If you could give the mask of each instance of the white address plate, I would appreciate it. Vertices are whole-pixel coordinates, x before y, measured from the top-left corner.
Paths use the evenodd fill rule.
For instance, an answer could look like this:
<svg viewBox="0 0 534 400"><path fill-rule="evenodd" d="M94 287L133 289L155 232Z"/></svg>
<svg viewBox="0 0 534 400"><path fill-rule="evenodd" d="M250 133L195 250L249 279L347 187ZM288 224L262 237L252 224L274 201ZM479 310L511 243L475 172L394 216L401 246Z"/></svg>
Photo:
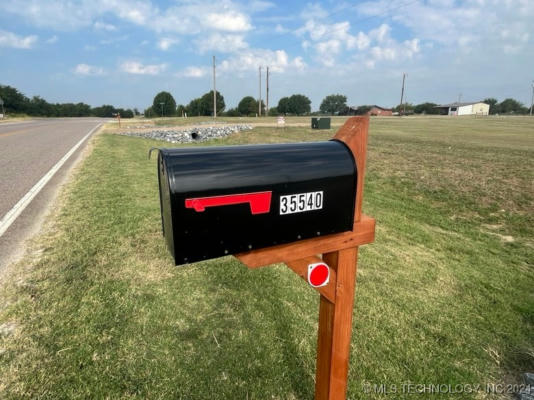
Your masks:
<svg viewBox="0 0 534 400"><path fill-rule="evenodd" d="M316 192L312 192L289 195L280 196L280 215L283 215L296 213L309 211L318 210L323 208L323 191L318 191Z"/></svg>

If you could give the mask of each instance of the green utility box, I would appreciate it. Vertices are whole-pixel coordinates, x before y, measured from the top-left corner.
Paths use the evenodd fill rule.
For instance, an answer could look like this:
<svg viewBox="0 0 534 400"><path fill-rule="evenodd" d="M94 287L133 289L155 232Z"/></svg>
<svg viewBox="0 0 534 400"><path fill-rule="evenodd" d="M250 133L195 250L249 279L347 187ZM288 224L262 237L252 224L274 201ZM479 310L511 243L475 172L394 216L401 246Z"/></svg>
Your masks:
<svg viewBox="0 0 534 400"><path fill-rule="evenodd" d="M324 118L312 118L311 121L311 128L314 129L330 129L331 125L331 118L327 117L322 117Z"/></svg>

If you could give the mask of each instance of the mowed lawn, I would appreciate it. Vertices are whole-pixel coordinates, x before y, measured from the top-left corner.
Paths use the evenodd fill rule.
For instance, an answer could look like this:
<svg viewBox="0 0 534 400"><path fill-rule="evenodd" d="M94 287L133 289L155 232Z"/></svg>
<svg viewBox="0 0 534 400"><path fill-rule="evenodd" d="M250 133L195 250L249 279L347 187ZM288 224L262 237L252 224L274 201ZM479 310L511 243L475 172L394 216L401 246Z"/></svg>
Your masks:
<svg viewBox="0 0 534 400"><path fill-rule="evenodd" d="M312 399L314 391L318 295L283 264L251 271L231 256L175 268L162 239L155 157L147 161L148 148L170 144L104 132L92 139L92 150L62 195L45 233L33 241L30 253L4 278L0 296L0 399L42 398L177 399ZM363 210L377 219L376 243L360 248L348 390L348 399L464 399L501 398L504 394L487 392L487 384L520 383L521 372L534 372L534 118L472 118L372 118ZM335 131L315 131L302 127L273 128L259 127L207 145L327 140ZM434 385L482 385L472 393L424 394L402 393L403 383ZM379 386L385 384L390 394L380 393Z"/></svg>

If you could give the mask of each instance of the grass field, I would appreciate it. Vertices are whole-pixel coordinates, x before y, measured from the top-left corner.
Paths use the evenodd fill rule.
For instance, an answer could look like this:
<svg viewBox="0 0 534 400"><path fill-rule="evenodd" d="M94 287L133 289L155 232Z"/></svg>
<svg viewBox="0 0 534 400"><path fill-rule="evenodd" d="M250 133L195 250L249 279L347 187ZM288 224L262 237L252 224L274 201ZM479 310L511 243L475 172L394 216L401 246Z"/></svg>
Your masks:
<svg viewBox="0 0 534 400"><path fill-rule="evenodd" d="M195 117L181 118L172 117L168 118L158 118L153 120L154 124L160 126L190 125L209 122L238 124L239 123L269 124L276 126L278 117L264 117L260 118L254 117L217 117L216 121L208 117ZM301 125L310 126L310 117L304 117L288 116L284 118L287 125ZM348 117L343 116L341 117L330 117L332 126L341 126Z"/></svg>
<svg viewBox="0 0 534 400"><path fill-rule="evenodd" d="M0 398L221 399L313 399L318 295L284 265L249 271L231 256L180 268L174 267L161 236L155 160L147 160L147 149L164 143L105 133L93 138L92 151L64 193L46 232L32 242L31 251L5 278L0 293ZM486 384L519 383L521 372L534 372L534 120L526 118L372 118L363 212L377 218L376 242L360 249L347 399L470 399L512 397L486 392ZM335 130L318 132L304 127L271 128L260 127L205 145L327 140ZM475 393L429 394L391 393L393 385L409 384L481 384ZM389 394L375 392L375 384L389 387Z"/></svg>

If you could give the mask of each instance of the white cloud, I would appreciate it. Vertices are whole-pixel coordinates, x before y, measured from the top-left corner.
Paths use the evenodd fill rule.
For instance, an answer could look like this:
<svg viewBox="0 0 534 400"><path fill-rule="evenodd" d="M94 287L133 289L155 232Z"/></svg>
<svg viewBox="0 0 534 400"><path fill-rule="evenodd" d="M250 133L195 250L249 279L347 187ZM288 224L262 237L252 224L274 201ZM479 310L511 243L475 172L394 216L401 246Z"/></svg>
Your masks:
<svg viewBox="0 0 534 400"><path fill-rule="evenodd" d="M158 45L158 48L164 51L170 50L168 49L179 42L179 40L174 38L161 38L158 42L157 47Z"/></svg>
<svg viewBox="0 0 534 400"><path fill-rule="evenodd" d="M0 47L9 47L21 49L29 49L33 47L33 45L37 42L38 38L36 35L31 35L23 37L11 32L0 30Z"/></svg>
<svg viewBox="0 0 534 400"><path fill-rule="evenodd" d="M76 4L66 1L47 1L46 3L38 0L26 0L23 7L18 0L1 0L0 7L4 14L9 14L18 16L38 27L48 27L60 30L68 30L80 28L88 26L94 13L88 11L87 4Z"/></svg>
<svg viewBox="0 0 534 400"><path fill-rule="evenodd" d="M61 31L77 30L93 26L97 29L112 29L110 24L103 23L99 18L112 16L137 25L144 25L158 14L158 10L149 0L82 0L78 1L64 0L24 0L24 6L17 0L1 0L0 9L6 14L16 15L36 26L55 29Z"/></svg>
<svg viewBox="0 0 534 400"><path fill-rule="evenodd" d="M214 33L206 37L203 37L195 41L196 47L199 52L202 53L213 50L224 53L231 53L242 50L248 47L248 44L244 41L244 37L242 35L226 34Z"/></svg>
<svg viewBox="0 0 534 400"><path fill-rule="evenodd" d="M357 38L350 34L350 23L346 21L330 24L319 23L312 19L311 19L306 22L304 26L295 31L297 35L302 36L308 34L313 41L322 41L330 39L335 39L343 42L347 48L352 48L357 42Z"/></svg>
<svg viewBox="0 0 534 400"><path fill-rule="evenodd" d="M415 38L399 43L391 39L386 40L383 46L379 45L374 46L370 49L369 54L366 55L367 58L365 62L366 66L370 68L374 68L378 61L393 62L403 61L412 59L414 55L420 52L419 40Z"/></svg>
<svg viewBox="0 0 534 400"><path fill-rule="evenodd" d="M382 60L387 60L392 61L396 59L398 54L396 49L392 47L382 47L376 46L371 48L370 53L373 58L373 61Z"/></svg>
<svg viewBox="0 0 534 400"><path fill-rule="evenodd" d="M291 64L291 66L295 67L296 69L300 71L304 70L307 66L302 57L299 56L294 58Z"/></svg>
<svg viewBox="0 0 534 400"><path fill-rule="evenodd" d="M304 6L300 17L315 24L308 32L312 41L323 42L335 39L341 41L344 48L362 50L372 46L364 35L375 35L369 40L378 42L388 34L387 27L396 25L385 23L391 20L408 28L413 36L425 43L434 42L446 47L456 47L466 52L481 45L498 47L501 52L513 49L522 50L531 42L522 40L524 33L534 36L534 0L417 0L410 2L403 0L368 0L353 6L343 2L336 6L330 12L319 3L309 3ZM241 33L250 31L253 27L250 14L276 7L273 3L263 0L256 0L246 4L225 0L209 3L199 0L173 2L168 6L156 5L152 0L79 0L75 2L68 0L24 0L24 7L20 7L20 0L1 0L0 11L9 16L18 16L34 26L61 30L77 30L89 27L100 30L113 31L117 27L107 22L112 18L162 34L197 35L201 33L226 32ZM333 24L323 22L327 17L334 18L342 11L346 11L347 18L354 8L361 18L372 16L385 22L372 32L350 33L350 24L346 21ZM266 21L270 18L277 22L294 19L299 16L272 16L264 17L259 16L255 19ZM285 33L283 26L274 27L276 33ZM502 30L510 31L506 38L499 35Z"/></svg>
<svg viewBox="0 0 534 400"><path fill-rule="evenodd" d="M385 41L390 38L389 37L389 33L392 29L386 24L381 24L378 28L374 29L369 32L369 36L370 38L375 40L380 43Z"/></svg>
<svg viewBox="0 0 534 400"><path fill-rule="evenodd" d="M78 75L91 76L100 76L105 74L105 70L103 68L86 64L82 63L83 64L78 64L74 69L74 73Z"/></svg>
<svg viewBox="0 0 534 400"><path fill-rule="evenodd" d="M191 66L189 67L175 75L179 76L177 77L197 78L201 78L207 75L209 71L210 70L206 67L199 67Z"/></svg>
<svg viewBox="0 0 534 400"><path fill-rule="evenodd" d="M130 74L145 75L158 75L167 69L167 64L159 64L145 65L137 61L125 61L120 66L121 70L125 72Z"/></svg>
<svg viewBox="0 0 534 400"><path fill-rule="evenodd" d="M115 26L101 20L112 17L157 32L178 33L190 35L198 34L201 30L236 32L243 32L252 29L249 16L242 10L243 6L237 4L230 0L222 0L211 4L200 0L192 0L176 3L166 8L159 8L149 0L82 0L75 2L68 0L25 0L24 7L20 7L20 0L1 0L0 5L0 10L7 14L16 15L36 26L55 29L60 31L77 30L92 26L96 29L111 31ZM263 1L253 3L252 12L270 7L271 3Z"/></svg>
<svg viewBox="0 0 534 400"><path fill-rule="evenodd" d="M310 19L294 32L297 36L306 38L301 43L304 50L311 48L315 51L315 58L318 63L329 68L336 66L348 65L347 59L356 60L370 68L374 68L378 62L396 62L412 59L414 55L420 52L419 38L412 38L401 43L391 37L391 28L388 24L384 23L366 33L361 31L356 34L351 33L351 24L347 21L332 23L319 22L314 19ZM344 54L344 61L339 61Z"/></svg>
<svg viewBox="0 0 534 400"><path fill-rule="evenodd" d="M294 32L299 36L309 36L318 55L317 60L322 64L329 67L334 66L336 57L340 54L343 49L348 50L356 49L362 50L368 47L370 43L369 37L361 31L355 36L350 33L350 23L346 21L331 24L319 23L312 19L310 19L300 28ZM302 45L305 50L313 45L307 40L303 40Z"/></svg>
<svg viewBox="0 0 534 400"><path fill-rule="evenodd" d="M305 25L295 31L298 36L304 36L308 32L312 40L319 40L325 35L327 31L326 26L322 25L317 25L314 20L308 20Z"/></svg>
<svg viewBox="0 0 534 400"><path fill-rule="evenodd" d="M224 72L257 71L259 66L269 66L271 72L282 72L289 70L301 71L307 67L301 56L291 60L287 53L283 50L249 49L225 60L220 63L219 70Z"/></svg>
<svg viewBox="0 0 534 400"><path fill-rule="evenodd" d="M371 41L369 37L364 33L360 31L356 37L356 46L359 50L363 50L369 47Z"/></svg>
<svg viewBox="0 0 534 400"><path fill-rule="evenodd" d="M114 24L105 23L101 21L96 21L93 25L94 29L97 30L101 30L110 32L115 31L117 30L116 26L112 25Z"/></svg>
<svg viewBox="0 0 534 400"><path fill-rule="evenodd" d="M282 50L249 49L217 63L217 71L222 74L227 73L233 74L236 73L254 71L256 74L259 66L263 66L264 72L267 65L271 72L284 72L288 70L299 71L304 70L307 66L302 57L296 57L292 59ZM176 74L177 77L200 78L204 77L211 73L211 68L204 66L190 66L181 71Z"/></svg>
<svg viewBox="0 0 534 400"><path fill-rule="evenodd" d="M339 53L341 49L341 41L334 39L326 41L317 43L316 48L319 54L321 62L326 66L331 67L335 65L335 58Z"/></svg>
<svg viewBox="0 0 534 400"><path fill-rule="evenodd" d="M389 16L392 20L403 25L412 31L414 35L424 41L431 41L439 44L445 48L457 48L465 52L484 46L487 52L491 47L501 49L512 46L523 49L528 43L521 38L525 34L534 34L534 25L531 21L534 17L534 2L530 0L466 0L458 2L447 0L417 1L407 4L402 0L374 0L361 3L356 7L362 16L383 16L384 10L395 10L394 14ZM507 32L506 36L501 35L503 31ZM377 31L376 36L381 32Z"/></svg>
<svg viewBox="0 0 534 400"><path fill-rule="evenodd" d="M51 44L53 44L57 42L59 38L58 37L57 35L53 35L53 36L46 40L46 43Z"/></svg>
<svg viewBox="0 0 534 400"><path fill-rule="evenodd" d="M247 31L252 28L247 17L243 14L235 12L231 12L229 13L211 13L205 16L205 20L204 25L218 30L233 32L238 32Z"/></svg>
<svg viewBox="0 0 534 400"><path fill-rule="evenodd" d="M318 3L310 3L306 4L303 10L300 15L301 18L305 20L308 19L316 19L314 18L322 19L326 18L328 16L328 12Z"/></svg>
<svg viewBox="0 0 534 400"><path fill-rule="evenodd" d="M411 57L416 53L420 52L419 39L415 38L411 40L407 40L403 42L405 48L408 52L408 56Z"/></svg>
<svg viewBox="0 0 534 400"><path fill-rule="evenodd" d="M122 3L121 5L119 0L117 7L112 7L111 11L116 13L118 17L125 20L138 25L145 25L157 12L150 2L140 1Z"/></svg>

